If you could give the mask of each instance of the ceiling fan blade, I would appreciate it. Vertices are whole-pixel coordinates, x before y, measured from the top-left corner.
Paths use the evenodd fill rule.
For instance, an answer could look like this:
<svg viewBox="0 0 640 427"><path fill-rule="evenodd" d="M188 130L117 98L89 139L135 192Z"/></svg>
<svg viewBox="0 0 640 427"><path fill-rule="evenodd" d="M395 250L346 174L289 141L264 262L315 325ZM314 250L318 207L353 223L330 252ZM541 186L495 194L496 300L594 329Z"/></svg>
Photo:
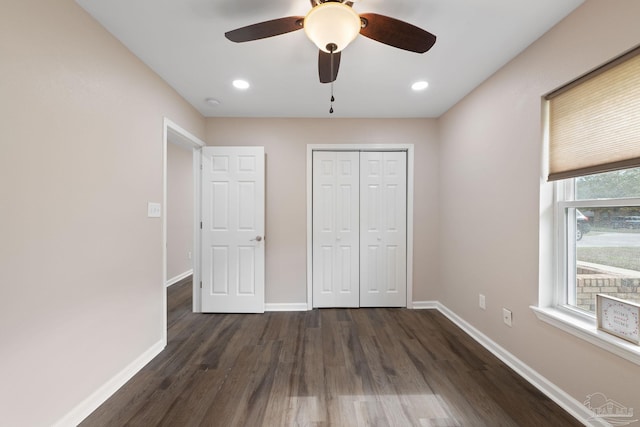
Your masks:
<svg viewBox="0 0 640 427"><path fill-rule="evenodd" d="M389 17L372 13L368 13L359 15L366 25L361 29L360 34L377 41L397 48L418 53L423 53L427 51L435 44L436 36L427 31L408 23Z"/></svg>
<svg viewBox="0 0 640 427"><path fill-rule="evenodd" d="M320 82L323 83L330 83L336 80L338 73L340 62L341 52L336 52L332 54L319 50L319 56L318 67Z"/></svg>
<svg viewBox="0 0 640 427"><path fill-rule="evenodd" d="M246 42L275 36L302 29L302 25L304 18L303 16L290 16L254 24L226 32L225 37L234 42Z"/></svg>

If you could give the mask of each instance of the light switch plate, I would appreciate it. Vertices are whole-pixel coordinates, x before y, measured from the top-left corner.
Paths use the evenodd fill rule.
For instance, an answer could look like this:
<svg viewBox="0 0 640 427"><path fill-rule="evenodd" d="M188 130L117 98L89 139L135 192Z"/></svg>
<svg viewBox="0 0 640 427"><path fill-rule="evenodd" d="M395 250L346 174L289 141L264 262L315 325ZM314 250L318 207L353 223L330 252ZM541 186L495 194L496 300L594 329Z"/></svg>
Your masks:
<svg viewBox="0 0 640 427"><path fill-rule="evenodd" d="M161 215L161 205L162 204L158 203L149 202L148 205L148 217L151 218L159 218Z"/></svg>

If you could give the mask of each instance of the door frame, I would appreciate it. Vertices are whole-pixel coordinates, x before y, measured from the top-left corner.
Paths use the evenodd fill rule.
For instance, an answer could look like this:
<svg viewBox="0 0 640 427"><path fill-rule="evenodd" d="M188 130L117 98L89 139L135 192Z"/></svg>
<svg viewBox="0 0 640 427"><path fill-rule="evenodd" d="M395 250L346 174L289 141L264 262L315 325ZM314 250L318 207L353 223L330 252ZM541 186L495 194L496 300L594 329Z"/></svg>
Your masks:
<svg viewBox="0 0 640 427"><path fill-rule="evenodd" d="M164 344L166 347L167 339L167 290L166 286L167 254L167 199L168 161L168 144L173 143L192 150L193 156L194 203L194 221L193 225L194 241L194 246L192 251L193 273L193 293L194 297L193 306L194 311L196 311L196 295L198 300L197 306L199 307L199 293L196 293L196 283L199 283L199 279L200 273L199 269L200 257L198 225L200 220L199 205L199 198L200 176L199 178L200 164L199 155L201 147L206 145L203 141L168 118L164 116L163 121L163 182L162 205L162 277L163 299L163 328L162 335Z"/></svg>
<svg viewBox="0 0 640 427"><path fill-rule="evenodd" d="M306 179L307 211L307 310L313 310L313 270L313 253L312 249L313 225L312 205L313 155L313 151L407 151L407 259L407 274L406 307L413 308L413 223L414 189L414 144L307 144L306 169L307 175Z"/></svg>

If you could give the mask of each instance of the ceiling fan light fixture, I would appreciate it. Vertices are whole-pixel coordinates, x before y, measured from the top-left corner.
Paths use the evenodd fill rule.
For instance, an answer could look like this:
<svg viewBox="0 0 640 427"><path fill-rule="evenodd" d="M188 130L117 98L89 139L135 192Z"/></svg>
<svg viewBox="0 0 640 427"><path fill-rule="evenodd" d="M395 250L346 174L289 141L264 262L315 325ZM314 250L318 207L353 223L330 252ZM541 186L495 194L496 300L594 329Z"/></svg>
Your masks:
<svg viewBox="0 0 640 427"><path fill-rule="evenodd" d="M359 15L350 7L342 3L336 2L325 2L311 9L304 19L303 27L305 32L310 40L321 50L330 54L330 46L335 45L333 52L339 52L355 39L359 33L361 28L361 21Z"/></svg>

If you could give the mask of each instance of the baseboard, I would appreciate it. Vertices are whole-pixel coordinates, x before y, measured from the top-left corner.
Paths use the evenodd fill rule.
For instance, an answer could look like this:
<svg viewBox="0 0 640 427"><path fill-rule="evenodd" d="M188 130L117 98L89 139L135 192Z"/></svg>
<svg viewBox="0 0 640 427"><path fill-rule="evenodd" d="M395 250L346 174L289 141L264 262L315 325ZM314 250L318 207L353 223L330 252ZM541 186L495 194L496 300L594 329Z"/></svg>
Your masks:
<svg viewBox="0 0 640 427"><path fill-rule="evenodd" d="M429 301L427 302L414 302L414 308L427 308L436 309L440 312L486 349L535 387L579 421L588 426L607 426L610 425L599 418L594 418L594 413L588 409L580 402L575 399L520 360L442 304L436 301Z"/></svg>
<svg viewBox="0 0 640 427"><path fill-rule="evenodd" d="M438 309L439 302L435 301L413 301L412 304L413 304L412 308L415 309Z"/></svg>
<svg viewBox="0 0 640 427"><path fill-rule="evenodd" d="M165 282L165 286L168 287L177 283L193 274L193 269L192 269L173 277L169 279Z"/></svg>
<svg viewBox="0 0 640 427"><path fill-rule="evenodd" d="M165 343L161 340L148 349L125 368L104 384L74 408L65 416L53 425L53 427L61 427L76 426L80 423L119 389L165 348Z"/></svg>
<svg viewBox="0 0 640 427"><path fill-rule="evenodd" d="M265 311L274 311L272 312L281 311L307 311L308 309L307 302L303 303L269 303L265 304Z"/></svg>

